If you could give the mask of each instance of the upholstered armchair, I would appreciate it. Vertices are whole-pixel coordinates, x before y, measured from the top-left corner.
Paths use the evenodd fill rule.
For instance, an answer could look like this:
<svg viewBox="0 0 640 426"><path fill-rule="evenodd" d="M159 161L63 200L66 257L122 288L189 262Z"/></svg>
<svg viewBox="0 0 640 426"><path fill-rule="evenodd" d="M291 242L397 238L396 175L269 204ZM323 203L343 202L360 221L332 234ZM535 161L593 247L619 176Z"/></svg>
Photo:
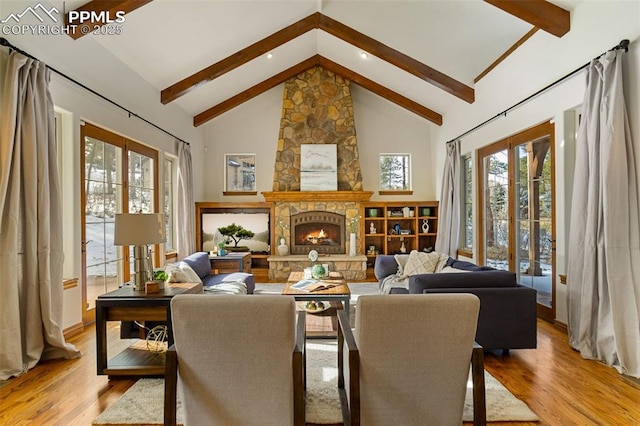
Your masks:
<svg viewBox="0 0 640 426"><path fill-rule="evenodd" d="M178 376L181 386L183 417L186 425L301 425L305 425L304 384L305 312L300 312L296 323L295 303L292 297L276 296L245 297L234 295L204 296L199 295L178 295L171 300L171 313L174 341L166 356L165 393L165 425L176 425L176 400Z"/></svg>
<svg viewBox="0 0 640 426"><path fill-rule="evenodd" d="M485 425L486 419L483 356L482 348L474 343L480 300L472 294L438 294L432 295L360 296L357 301L355 331L351 330L347 316L339 311L338 346L338 384L345 425L357 426L361 424L368 426L397 424L406 426L415 425L461 425L470 366L472 373L474 408L474 425Z"/></svg>

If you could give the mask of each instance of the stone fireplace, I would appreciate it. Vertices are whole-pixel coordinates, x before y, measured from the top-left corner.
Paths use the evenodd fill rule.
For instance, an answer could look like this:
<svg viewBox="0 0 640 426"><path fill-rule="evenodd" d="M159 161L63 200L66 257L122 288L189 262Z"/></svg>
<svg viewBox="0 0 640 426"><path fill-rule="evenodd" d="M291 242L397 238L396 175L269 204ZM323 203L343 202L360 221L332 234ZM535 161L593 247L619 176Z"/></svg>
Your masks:
<svg viewBox="0 0 640 426"><path fill-rule="evenodd" d="M361 203L369 200L373 192L362 191L362 181L349 80L321 67L314 67L287 81L284 87L281 121L273 177L273 192L263 192L264 199L274 204L274 225L278 226L289 247L290 256L269 256L269 278L275 280L286 280L290 271L299 271L310 265L306 254L313 248L322 255L322 262L330 264L330 269L343 272L346 279L364 279L366 275L366 258L359 249L360 241L359 235L356 243L358 256L349 256L349 225L352 220L358 220ZM300 191L301 148L302 144L335 144L337 153L337 191Z"/></svg>
<svg viewBox="0 0 640 426"><path fill-rule="evenodd" d="M330 254L342 254L346 253L345 234L345 216L340 214L323 211L306 211L291 216L291 239L290 252L293 254L306 254L313 249L319 253Z"/></svg>

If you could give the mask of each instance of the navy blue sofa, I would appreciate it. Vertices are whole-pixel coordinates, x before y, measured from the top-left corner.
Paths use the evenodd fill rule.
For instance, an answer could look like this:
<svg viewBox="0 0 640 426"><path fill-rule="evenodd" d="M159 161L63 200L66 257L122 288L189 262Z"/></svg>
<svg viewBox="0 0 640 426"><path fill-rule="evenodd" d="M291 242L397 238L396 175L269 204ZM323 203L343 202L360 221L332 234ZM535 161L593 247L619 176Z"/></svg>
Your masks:
<svg viewBox="0 0 640 426"><path fill-rule="evenodd" d="M477 265L472 263L449 258L446 265L458 269L470 271L470 273L439 273L415 275L409 278L409 290L394 288L391 294L468 293L474 294L480 298L480 310L476 337L476 341L486 350L500 350L537 348L537 295L534 289L518 284L515 273ZM397 263L393 255L377 255L374 272L380 283L386 277L397 272Z"/></svg>

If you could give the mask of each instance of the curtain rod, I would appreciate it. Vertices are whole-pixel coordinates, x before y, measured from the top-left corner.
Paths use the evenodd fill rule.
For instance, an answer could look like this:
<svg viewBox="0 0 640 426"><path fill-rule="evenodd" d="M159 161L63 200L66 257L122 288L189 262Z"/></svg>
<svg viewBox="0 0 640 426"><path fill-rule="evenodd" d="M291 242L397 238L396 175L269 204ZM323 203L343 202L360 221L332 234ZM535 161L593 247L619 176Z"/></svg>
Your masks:
<svg viewBox="0 0 640 426"><path fill-rule="evenodd" d="M512 106L481 123L446 143L451 143L469 134L502 116L506 117L507 113L534 98L565 80L571 77L591 64L591 61L590 61L562 77ZM608 50L611 51L621 49L623 49L628 52L629 39L622 39L619 44ZM601 55L593 59L598 59Z"/></svg>
<svg viewBox="0 0 640 426"><path fill-rule="evenodd" d="M146 123L185 144L189 145L191 144L187 142L155 124L114 101L99 93L65 74L46 64L44 65L52 71L100 98L128 113L129 118L134 117ZM12 44L4 37L0 37L0 45L7 47L32 59L41 62L37 58Z"/></svg>

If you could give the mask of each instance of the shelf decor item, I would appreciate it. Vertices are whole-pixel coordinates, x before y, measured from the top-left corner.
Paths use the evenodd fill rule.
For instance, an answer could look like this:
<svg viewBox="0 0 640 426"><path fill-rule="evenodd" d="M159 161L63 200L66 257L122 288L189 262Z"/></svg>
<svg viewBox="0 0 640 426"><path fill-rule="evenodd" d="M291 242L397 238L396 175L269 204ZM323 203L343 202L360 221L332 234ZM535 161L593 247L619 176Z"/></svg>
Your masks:
<svg viewBox="0 0 640 426"><path fill-rule="evenodd" d="M358 227L359 221L359 217L355 216L357 217L352 217L350 221L350 236L349 255L351 256L355 256L356 254L356 235Z"/></svg>
<svg viewBox="0 0 640 426"><path fill-rule="evenodd" d="M286 241L285 238L280 238L280 243L278 247L277 246L278 255L283 256L284 256L288 255L289 251L289 247L286 245Z"/></svg>
<svg viewBox="0 0 640 426"><path fill-rule="evenodd" d="M429 224L427 219L423 219L422 228L422 232L425 233L425 234L429 232Z"/></svg>
<svg viewBox="0 0 640 426"><path fill-rule="evenodd" d="M356 256L356 233L352 232L351 234L350 232L350 240L349 255L352 256Z"/></svg>
<svg viewBox="0 0 640 426"><path fill-rule="evenodd" d="M316 264L312 267L312 271L311 273L313 278L316 279L320 279L324 278L326 274L326 270L322 264Z"/></svg>

